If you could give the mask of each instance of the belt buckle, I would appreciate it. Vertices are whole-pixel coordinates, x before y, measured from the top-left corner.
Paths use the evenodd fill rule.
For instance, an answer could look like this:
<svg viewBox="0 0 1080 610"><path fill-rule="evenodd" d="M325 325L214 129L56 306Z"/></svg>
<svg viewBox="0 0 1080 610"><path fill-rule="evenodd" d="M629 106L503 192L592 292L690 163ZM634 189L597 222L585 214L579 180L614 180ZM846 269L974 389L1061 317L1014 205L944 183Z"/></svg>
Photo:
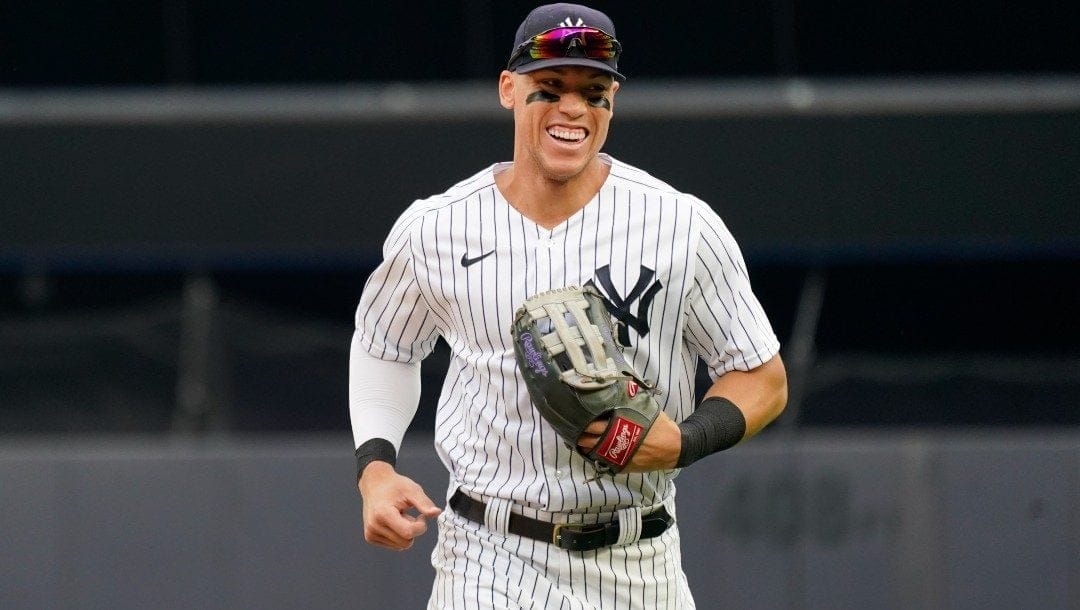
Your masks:
<svg viewBox="0 0 1080 610"><path fill-rule="evenodd" d="M551 543L557 547L562 548L560 543L562 539L562 529L570 524L563 523L554 523L553 526L552 535L552 539Z"/></svg>
<svg viewBox="0 0 1080 610"><path fill-rule="evenodd" d="M585 549L582 545L586 542L576 536L582 534L589 534L596 533L593 528L606 526L593 526L581 524L569 523L560 523L558 524L553 524L552 537L552 544L560 549L576 551L589 550L596 547L591 546Z"/></svg>

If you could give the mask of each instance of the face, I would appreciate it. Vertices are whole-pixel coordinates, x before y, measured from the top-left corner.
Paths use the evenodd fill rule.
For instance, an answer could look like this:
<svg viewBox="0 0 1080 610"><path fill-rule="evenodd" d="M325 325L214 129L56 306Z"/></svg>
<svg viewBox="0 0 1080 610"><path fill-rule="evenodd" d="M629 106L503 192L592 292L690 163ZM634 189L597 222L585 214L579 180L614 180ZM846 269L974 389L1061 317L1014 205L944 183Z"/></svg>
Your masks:
<svg viewBox="0 0 1080 610"><path fill-rule="evenodd" d="M601 70L579 67L559 67L521 74L504 71L500 77L500 100L503 106L513 110L515 121L514 163L528 163L547 179L564 183L581 174L593 163L606 140L614 105L614 95L619 85L611 76Z"/></svg>

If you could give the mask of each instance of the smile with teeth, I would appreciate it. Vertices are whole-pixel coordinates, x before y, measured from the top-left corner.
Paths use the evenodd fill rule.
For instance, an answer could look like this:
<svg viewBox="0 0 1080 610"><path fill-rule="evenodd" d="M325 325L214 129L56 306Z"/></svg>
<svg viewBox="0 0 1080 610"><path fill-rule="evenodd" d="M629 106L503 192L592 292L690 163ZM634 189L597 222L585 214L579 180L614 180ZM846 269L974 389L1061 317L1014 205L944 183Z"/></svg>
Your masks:
<svg viewBox="0 0 1080 610"><path fill-rule="evenodd" d="M551 127L547 129L548 134L559 140L570 142L581 142L586 136L586 130L581 128Z"/></svg>

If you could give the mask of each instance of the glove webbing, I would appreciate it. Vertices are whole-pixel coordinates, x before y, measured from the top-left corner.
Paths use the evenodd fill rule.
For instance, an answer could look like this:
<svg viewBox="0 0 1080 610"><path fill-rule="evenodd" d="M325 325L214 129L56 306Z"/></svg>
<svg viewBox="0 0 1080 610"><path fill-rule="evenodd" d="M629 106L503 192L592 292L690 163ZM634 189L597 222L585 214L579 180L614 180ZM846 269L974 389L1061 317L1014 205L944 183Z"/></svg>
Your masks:
<svg viewBox="0 0 1080 610"><path fill-rule="evenodd" d="M609 385L619 372L614 361L607 353L603 339L598 328L591 322L586 311L588 303L584 298L571 301L541 302L535 304L536 308L530 308L529 313L536 319L546 316L551 322L555 331L542 336L541 340L553 356L565 353L575 371L563 371L562 376L566 382L584 389L596 389ZM566 321L566 312L571 315L575 324L572 328ZM584 352L582 345L588 348L588 357Z"/></svg>

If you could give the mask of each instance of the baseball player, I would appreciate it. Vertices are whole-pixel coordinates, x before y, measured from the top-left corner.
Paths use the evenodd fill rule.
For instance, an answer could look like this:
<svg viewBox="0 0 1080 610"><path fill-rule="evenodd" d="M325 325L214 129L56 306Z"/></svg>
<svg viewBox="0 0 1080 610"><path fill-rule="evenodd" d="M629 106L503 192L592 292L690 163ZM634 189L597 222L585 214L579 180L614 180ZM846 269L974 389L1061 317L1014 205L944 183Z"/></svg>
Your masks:
<svg viewBox="0 0 1080 610"><path fill-rule="evenodd" d="M786 378L775 333L752 290L740 250L726 226L706 203L602 152L623 78L617 69L621 49L611 20L601 12L576 4L551 4L532 10L517 30L507 66L498 79L499 100L514 117L514 159L487 167L441 194L414 202L398 219L385 241L382 264L369 277L358 306L350 359L350 405L366 541L392 549L408 549L434 520L439 532L431 560L436 574L428 608L666 608L683 610L695 607L682 567L674 481L680 469L757 433L780 413L786 400ZM612 317L627 360L643 377L654 382L661 411L625 469L603 476L576 450L562 441L535 408L516 362L510 332L516 308L534 294L571 285L595 288ZM419 404L420 364L441 336L453 354L437 406L434 444L450 476L443 504L394 467L398 448ZM700 358L715 380L700 403L695 400L695 373ZM601 420L581 434L578 450L591 448L605 427Z"/></svg>

